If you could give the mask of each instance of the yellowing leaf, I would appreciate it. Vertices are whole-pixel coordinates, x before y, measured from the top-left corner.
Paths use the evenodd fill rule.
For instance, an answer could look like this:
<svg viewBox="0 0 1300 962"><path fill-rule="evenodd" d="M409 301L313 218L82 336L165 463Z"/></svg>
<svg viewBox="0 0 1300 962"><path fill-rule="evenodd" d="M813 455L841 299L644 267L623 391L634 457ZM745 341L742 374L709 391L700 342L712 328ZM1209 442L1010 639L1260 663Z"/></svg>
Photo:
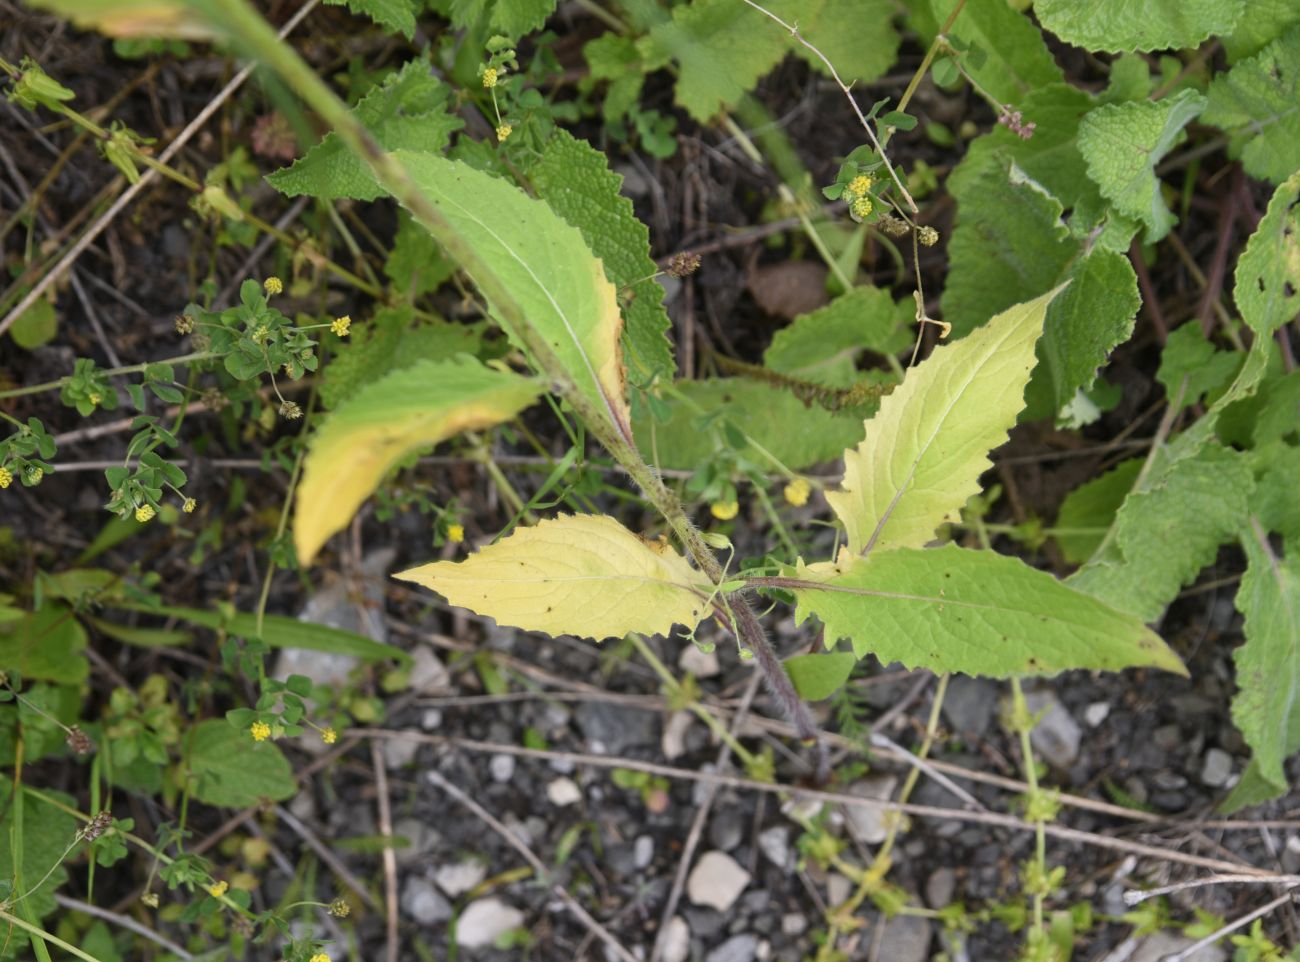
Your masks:
<svg viewBox="0 0 1300 962"><path fill-rule="evenodd" d="M307 565L330 536L345 526L391 467L412 450L432 445L459 432L493 425L511 417L532 402L540 391L532 382L516 375L491 369L464 357L446 362L425 361L392 373L358 392L330 414L312 439L298 495L294 526L295 544L300 561Z"/></svg>
<svg viewBox="0 0 1300 962"><path fill-rule="evenodd" d="M88 29L96 29L110 36L127 38L140 37L148 38L164 37L199 40L212 38L218 34L207 19L177 0L32 0L32 5L71 19L76 26Z"/></svg>
<svg viewBox="0 0 1300 962"><path fill-rule="evenodd" d="M692 629L706 613L711 583L670 546L642 539L608 516L578 515L546 520L531 528L522 528L462 561L430 563L395 576L436 590L451 603L493 618L500 624L553 634L570 634L597 639L620 638L630 632L667 634L675 623Z"/></svg>
<svg viewBox="0 0 1300 962"><path fill-rule="evenodd" d="M882 400L878 413L866 423L866 437L857 448L846 451L843 490L827 494L827 500L847 529L850 549L855 553L898 547L920 547L930 540L939 524L956 519L957 510L979 489L978 477L991 466L987 453L1004 442L1023 404L1025 387L1035 363L1035 344L1041 335L1047 306L1062 288L1006 310L958 342L938 348L905 378L901 386Z"/></svg>

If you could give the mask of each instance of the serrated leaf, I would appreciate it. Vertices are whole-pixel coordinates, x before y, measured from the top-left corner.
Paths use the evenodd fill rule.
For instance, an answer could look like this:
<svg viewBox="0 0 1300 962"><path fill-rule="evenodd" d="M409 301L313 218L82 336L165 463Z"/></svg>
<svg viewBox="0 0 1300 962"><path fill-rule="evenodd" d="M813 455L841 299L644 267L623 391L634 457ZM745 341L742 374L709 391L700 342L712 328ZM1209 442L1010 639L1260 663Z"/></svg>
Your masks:
<svg viewBox="0 0 1300 962"><path fill-rule="evenodd" d="M605 154L563 131L558 131L547 144L536 164L527 171L539 197L568 223L579 230L593 253L601 259L608 280L617 288L625 302L624 354L637 383L648 383L656 377L670 379L676 368L667 334L672 324L662 303L665 289L652 278L659 270L650 256L648 228L636 217L631 201L619 194L623 177L609 170Z"/></svg>
<svg viewBox="0 0 1300 962"><path fill-rule="evenodd" d="M1117 670L1131 666L1150 666L1186 675L1179 657L1137 619L1069 588L1048 573L1030 567L1015 558L948 545L935 549L898 548L859 558L843 553L839 561L798 567L796 578L817 583L817 587L794 588L798 623L814 614L826 627L826 640L849 638L859 659L872 652L884 663L898 661L908 667L997 677L1052 674L1075 668Z"/></svg>
<svg viewBox="0 0 1300 962"><path fill-rule="evenodd" d="M557 0L451 0L449 14L454 25L461 28L486 27L492 32L515 39L542 26L555 8Z"/></svg>
<svg viewBox="0 0 1300 962"><path fill-rule="evenodd" d="M355 14L364 15L390 30L401 33L409 40L413 37L416 25L416 15L419 8L415 0L325 0L327 5L345 5Z"/></svg>
<svg viewBox="0 0 1300 962"><path fill-rule="evenodd" d="M717 457L723 422L730 422L787 466L797 471L833 458L863 437L861 424L853 419L838 417L820 407L806 405L789 392L758 381L739 378L722 378L699 381L678 381L674 390L684 398L668 397L663 402L669 417L660 424L647 411L638 410L633 429L639 450L652 465L669 470L690 470ZM751 459L762 462L761 454L750 451ZM708 417L715 412L724 412L722 418Z"/></svg>
<svg viewBox="0 0 1300 962"><path fill-rule="evenodd" d="M575 515L542 521L534 527L518 529L505 539L480 550L462 562L437 562L402 572L395 577L431 588L451 603L493 618L500 624L552 634L571 634L598 640L622 637L631 631L667 635L675 623L692 629L707 613L711 586L707 578L693 569L671 546L642 539L606 515Z"/></svg>
<svg viewBox="0 0 1300 962"><path fill-rule="evenodd" d="M1034 363L1034 347L1042 332L1046 308L1059 289L1008 310L958 342L937 348L925 362L910 371L899 388L882 400L879 411L866 425L866 437L857 448L846 451L843 490L827 493L827 500L846 528L852 553L920 546L932 539L938 525L954 519L969 497L979 491L979 476L991 466L987 453L1004 442L1023 405L1024 390Z"/></svg>
<svg viewBox="0 0 1300 962"><path fill-rule="evenodd" d="M1144 463L1144 458L1131 458L1103 474L1084 483L1070 492L1063 501L1054 526L1058 530L1054 537L1066 561L1072 564L1081 564L1087 561L1101 545L1127 495L1131 491Z"/></svg>
<svg viewBox="0 0 1300 962"><path fill-rule="evenodd" d="M463 126L463 121L448 112L450 89L431 74L429 63L414 59L386 78L383 84L366 94L352 111L381 146L389 150L406 149L437 153L446 149L452 133ZM289 166L267 176L268 183L287 196L308 195L322 199L350 198L372 200L384 194L365 161L350 151L336 132L330 132L304 156Z"/></svg>
<svg viewBox="0 0 1300 962"><path fill-rule="evenodd" d="M276 745L269 741L255 743L246 731L238 731L223 719L209 719L194 726L187 743L188 782L195 799L210 805L234 808L242 808L257 805L263 799L281 801L296 795L297 787L290 764Z"/></svg>
<svg viewBox="0 0 1300 962"><path fill-rule="evenodd" d="M422 294L435 290L454 273L455 265L443 253L431 236L404 211L399 214L398 229L394 239L393 248L384 264L384 273L391 280L396 291L412 301Z"/></svg>
<svg viewBox="0 0 1300 962"><path fill-rule="evenodd" d="M1254 482L1246 457L1222 446L1184 435L1164 449L1116 514L1114 527L1101 551L1066 582L1146 621L1155 621L1179 590L1215 559L1219 546L1236 536L1247 516L1247 500Z"/></svg>
<svg viewBox="0 0 1300 962"><path fill-rule="evenodd" d="M1047 47L1041 32L1027 16L1007 2L973 2L966 4L952 25L949 36L971 51L962 58L963 66L987 94L1001 103L1019 106L1020 100L1037 88L1064 81L1064 76ZM946 21L958 0L929 0L928 4L919 2L913 5L916 24L928 43Z"/></svg>
<svg viewBox="0 0 1300 962"><path fill-rule="evenodd" d="M484 295L494 315L517 346L527 349L507 317L523 318L549 346L579 391L597 405L618 432L630 440L631 432L620 340L622 323L615 289L580 233L547 206L507 182L457 162L433 155L400 151L396 154L428 202L436 207L444 223L423 225L444 247L458 252L457 258Z"/></svg>
<svg viewBox="0 0 1300 962"><path fill-rule="evenodd" d="M582 49L588 65L590 81L607 81L608 85L601 100L601 114L606 123L612 123L625 116L639 100L646 74L637 40L607 32L585 44Z"/></svg>
<svg viewBox="0 0 1300 962"><path fill-rule="evenodd" d="M1289 787L1283 764L1287 757L1300 749L1300 565L1295 557L1278 558L1269 543L1267 532L1253 518L1241 538L1248 562L1236 596L1236 606L1244 618L1245 643L1233 653L1239 690L1232 703L1232 718L1253 751L1252 765L1259 776L1272 786L1271 798L1284 793Z"/></svg>
<svg viewBox="0 0 1300 962"><path fill-rule="evenodd" d="M1239 62L1225 74L1220 74L1207 90L1208 104L1202 117L1203 122L1223 128L1229 134L1231 155L1239 156L1246 171L1253 176L1279 184L1300 167L1300 26L1294 26L1251 58Z"/></svg>
<svg viewBox="0 0 1300 962"><path fill-rule="evenodd" d="M88 665L84 652L87 641L86 632L70 608L47 602L34 612L17 621L0 624L0 665L21 675L24 679L53 681L62 684L78 684L88 676Z"/></svg>
<svg viewBox="0 0 1300 962"><path fill-rule="evenodd" d="M1181 395L1180 409L1197 404L1208 394L1216 396L1230 385L1243 360L1242 353L1218 351L1206 337L1198 320L1191 320L1168 334L1156 378L1164 387L1170 402Z"/></svg>
<svg viewBox="0 0 1300 962"><path fill-rule="evenodd" d="M1220 37L1230 63L1252 56L1300 21L1300 3L1295 0L1249 0L1250 15L1241 18L1230 35Z"/></svg>
<svg viewBox="0 0 1300 962"><path fill-rule="evenodd" d="M914 307L909 301L895 301L888 292L868 285L853 288L824 307L798 317L776 333L764 355L764 364L772 370L804 380L837 388L849 387L858 379L856 359L864 351L893 355L911 345Z"/></svg>
<svg viewBox="0 0 1300 962"><path fill-rule="evenodd" d="M1233 294L1243 319L1256 335L1266 337L1300 313L1300 172L1296 172L1275 191L1264 216L1237 262Z"/></svg>
<svg viewBox="0 0 1300 962"><path fill-rule="evenodd" d="M1066 42L1090 51L1123 52L1194 48L1212 35L1230 33L1241 18L1246 5L1245 0L1092 0L1086 4L1075 0L1038 0L1033 7L1043 26Z"/></svg>
<svg viewBox="0 0 1300 962"><path fill-rule="evenodd" d="M361 390L331 413L311 439L298 493L293 526L295 544L301 564L309 564L326 540L345 525L390 469L408 453L434 444L463 431L490 426L511 418L535 399L541 390L533 382L513 374L492 370L469 358L440 362L422 361L410 367L395 371Z"/></svg>
<svg viewBox="0 0 1300 962"><path fill-rule="evenodd" d="M858 655L848 652L836 652L832 651L797 656L786 659L782 664L800 697L807 701L818 701L829 697L847 681L858 659Z"/></svg>
<svg viewBox="0 0 1300 962"><path fill-rule="evenodd" d="M1155 168L1171 149L1183 139L1185 126L1200 114L1206 104L1205 98L1193 90L1184 90L1174 96L1158 102L1138 102L1103 105L1090 112L1081 122L1078 135L1079 147L1087 165L1089 175L1101 192L1120 212L1143 221L1147 226L1146 240L1150 244L1163 238L1176 221L1161 194Z"/></svg>
<svg viewBox="0 0 1300 962"><path fill-rule="evenodd" d="M1300 478L1300 448L1281 442L1274 442L1250 453L1251 465L1256 477L1256 484L1250 499L1249 506L1252 517L1257 518L1266 531L1282 534L1288 556L1300 555L1300 500L1295 497L1296 478Z"/></svg>
<svg viewBox="0 0 1300 962"><path fill-rule="evenodd" d="M883 76L896 61L900 39L891 22L897 11L896 6L887 0L823 0L819 3L806 3L790 22L798 28L801 34L832 62L842 81L850 87L871 82ZM814 54L791 38L788 48L821 74L828 74L825 64ZM780 27L769 20L766 29L780 31Z"/></svg>

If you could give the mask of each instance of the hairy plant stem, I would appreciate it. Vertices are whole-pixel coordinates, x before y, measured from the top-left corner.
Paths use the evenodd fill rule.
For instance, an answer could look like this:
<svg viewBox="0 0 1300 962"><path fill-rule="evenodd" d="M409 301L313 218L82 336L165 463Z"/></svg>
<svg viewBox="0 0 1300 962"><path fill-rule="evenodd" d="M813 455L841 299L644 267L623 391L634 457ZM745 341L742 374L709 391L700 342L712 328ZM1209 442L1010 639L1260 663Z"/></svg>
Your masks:
<svg viewBox="0 0 1300 962"><path fill-rule="evenodd" d="M401 162L385 150L307 63L283 41L246 0L191 0L212 22L243 45L252 57L279 74L370 168L380 184L440 241L450 256L466 270L550 381L554 392L566 400L601 444L610 452L669 524L692 559L715 584L722 582L724 571L675 496L637 451L629 427L608 402L601 406L580 390L541 333L534 328L489 265L459 234L422 192ZM826 755L808 708L799 697L745 598L732 598L737 638L754 653L771 691L805 743L816 747L818 775L827 769Z"/></svg>

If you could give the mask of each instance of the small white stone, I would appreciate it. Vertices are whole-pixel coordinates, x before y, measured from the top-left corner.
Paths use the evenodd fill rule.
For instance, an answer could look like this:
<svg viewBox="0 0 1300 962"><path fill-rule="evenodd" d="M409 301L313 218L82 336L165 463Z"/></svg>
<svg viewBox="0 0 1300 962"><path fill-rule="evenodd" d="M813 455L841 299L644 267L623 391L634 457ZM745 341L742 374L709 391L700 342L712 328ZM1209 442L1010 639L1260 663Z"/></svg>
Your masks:
<svg viewBox="0 0 1300 962"><path fill-rule="evenodd" d="M583 796L580 787L569 777L559 777L548 784L547 791L548 800L557 807L564 807L581 801Z"/></svg>
<svg viewBox="0 0 1300 962"><path fill-rule="evenodd" d="M494 781L501 783L508 783L514 775L516 764L514 755L498 754L492 756L489 762L489 772Z"/></svg>
<svg viewBox="0 0 1300 962"><path fill-rule="evenodd" d="M855 805L847 807L846 816L848 825L865 844L880 844L887 836L886 820L889 814L884 808ZM849 786L848 793L862 797L883 801L891 797L897 784L897 778L891 775L869 777Z"/></svg>
<svg viewBox="0 0 1300 962"><path fill-rule="evenodd" d="M525 918L522 912L494 897L472 901L458 917L456 927L456 939L459 946L466 948L476 948L494 945L501 936L522 926Z"/></svg>
<svg viewBox="0 0 1300 962"><path fill-rule="evenodd" d="M807 920L803 915L796 913L790 913L782 916L781 929L783 934L791 937L800 935L807 929Z"/></svg>
<svg viewBox="0 0 1300 962"><path fill-rule="evenodd" d="M672 712L664 726L661 738L661 749L666 759L672 761L685 754L686 748L684 740L687 730L693 725L694 715L686 710Z"/></svg>
<svg viewBox="0 0 1300 962"><path fill-rule="evenodd" d="M394 733L393 737L389 737L384 740L382 752L385 760L386 767L391 770L403 768L409 765L413 762L420 745L418 741L412 738L402 737L401 733Z"/></svg>
<svg viewBox="0 0 1300 962"><path fill-rule="evenodd" d="M1212 787L1222 787L1226 785L1231 777L1233 765L1233 757L1227 752L1218 748L1211 748L1205 753L1201 775L1201 781L1206 785Z"/></svg>
<svg viewBox="0 0 1300 962"><path fill-rule="evenodd" d="M832 907L838 906L844 903L852 893L853 889L852 882L844 876L837 873L831 873L827 878L826 884L828 905Z"/></svg>
<svg viewBox="0 0 1300 962"><path fill-rule="evenodd" d="M443 715L440 709L428 709L421 715L421 726L424 731L433 731L440 727Z"/></svg>
<svg viewBox="0 0 1300 962"><path fill-rule="evenodd" d="M419 645L412 653L412 663L409 670L408 681L409 688L416 694L427 694L439 691L445 691L451 688L450 673L428 645Z"/></svg>
<svg viewBox="0 0 1300 962"><path fill-rule="evenodd" d="M1044 761L1056 768L1068 768L1077 760L1082 737L1082 730L1067 709L1051 689L1041 689L1025 694L1025 702L1030 714L1039 719L1030 734L1031 745Z"/></svg>
<svg viewBox="0 0 1300 962"><path fill-rule="evenodd" d="M653 838L648 835L641 835L635 839L633 850L633 860L635 868L642 871L650 865L653 859L655 846Z"/></svg>
<svg viewBox="0 0 1300 962"><path fill-rule="evenodd" d="M684 647L678 659L678 667L700 679L709 678L720 674L721 670L719 660L715 651L705 653L697 645L690 643Z"/></svg>
<svg viewBox="0 0 1300 962"><path fill-rule="evenodd" d="M691 872L687 882L687 895L693 903L710 907L722 912L728 911L751 881L751 876L730 856L723 852L714 850L705 853Z"/></svg>
<svg viewBox="0 0 1300 962"><path fill-rule="evenodd" d="M663 939L663 947L660 957L663 962L686 962L690 951L690 930L684 919L679 916L674 916L669 922L665 928Z"/></svg>
<svg viewBox="0 0 1300 962"><path fill-rule="evenodd" d="M779 869L788 870L792 867L791 851L789 839L789 831L787 827L778 825L765 830L759 834L758 839L759 848L767 859Z"/></svg>
<svg viewBox="0 0 1300 962"><path fill-rule="evenodd" d="M474 888L484 880L487 870L485 865L476 861L467 861L459 863L443 866L434 872L434 882L448 897L455 898Z"/></svg>
<svg viewBox="0 0 1300 962"><path fill-rule="evenodd" d="M1085 721L1089 727L1095 728L1102 724L1108 716L1111 710L1110 704L1106 702L1093 702L1086 707L1084 715Z"/></svg>

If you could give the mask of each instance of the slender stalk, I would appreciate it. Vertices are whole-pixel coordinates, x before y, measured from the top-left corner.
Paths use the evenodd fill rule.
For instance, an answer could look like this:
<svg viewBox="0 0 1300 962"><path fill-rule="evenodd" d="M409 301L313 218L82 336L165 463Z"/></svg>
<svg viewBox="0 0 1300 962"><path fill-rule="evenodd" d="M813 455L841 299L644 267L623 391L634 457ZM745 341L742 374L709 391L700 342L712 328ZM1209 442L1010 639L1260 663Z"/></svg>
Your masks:
<svg viewBox="0 0 1300 962"><path fill-rule="evenodd" d="M0 908L0 920L23 930L29 934L37 957L45 962L51 962L46 943L53 944L68 953L87 962L102 962L98 958L46 931L42 928L12 914Z"/></svg>
<svg viewBox="0 0 1300 962"><path fill-rule="evenodd" d="M218 357L214 352L193 352L187 354L152 362L147 362L104 370L95 373L110 377L142 373L149 367L156 365L170 365L194 363ZM0 399L30 395L60 389L72 380L72 376L66 376L56 380L0 392Z"/></svg>

